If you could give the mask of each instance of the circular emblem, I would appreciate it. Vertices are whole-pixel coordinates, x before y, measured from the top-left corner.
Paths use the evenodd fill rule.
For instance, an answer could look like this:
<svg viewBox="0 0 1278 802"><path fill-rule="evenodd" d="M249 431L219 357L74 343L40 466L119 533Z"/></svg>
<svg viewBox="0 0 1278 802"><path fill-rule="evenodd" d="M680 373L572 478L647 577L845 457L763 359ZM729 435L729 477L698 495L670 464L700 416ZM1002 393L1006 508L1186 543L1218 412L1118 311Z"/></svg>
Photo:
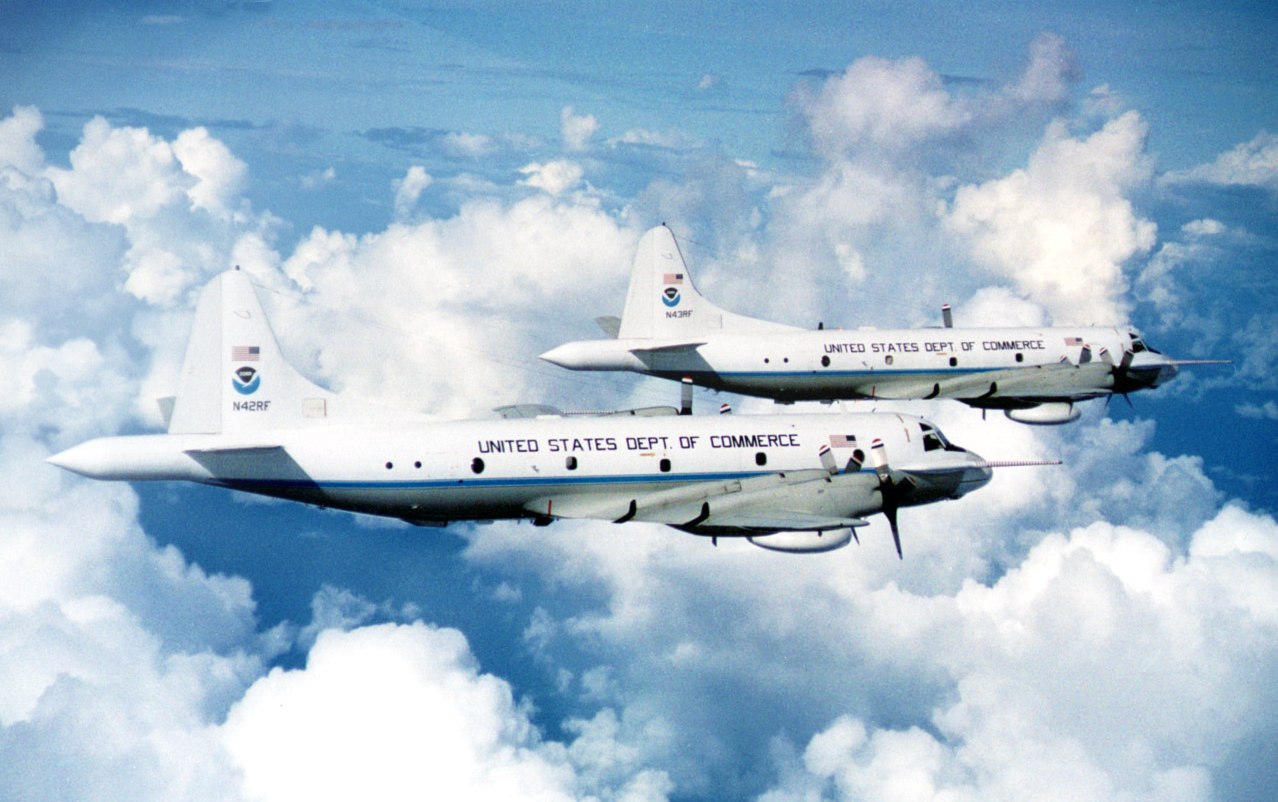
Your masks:
<svg viewBox="0 0 1278 802"><path fill-rule="evenodd" d="M254 368L249 366L241 366L234 371L232 382L233 388L239 393L243 395L251 395L259 389L260 385L260 376Z"/></svg>
<svg viewBox="0 0 1278 802"><path fill-rule="evenodd" d="M665 288L662 292L661 300L664 305L672 308L678 305L681 299L681 295L677 287L670 286Z"/></svg>

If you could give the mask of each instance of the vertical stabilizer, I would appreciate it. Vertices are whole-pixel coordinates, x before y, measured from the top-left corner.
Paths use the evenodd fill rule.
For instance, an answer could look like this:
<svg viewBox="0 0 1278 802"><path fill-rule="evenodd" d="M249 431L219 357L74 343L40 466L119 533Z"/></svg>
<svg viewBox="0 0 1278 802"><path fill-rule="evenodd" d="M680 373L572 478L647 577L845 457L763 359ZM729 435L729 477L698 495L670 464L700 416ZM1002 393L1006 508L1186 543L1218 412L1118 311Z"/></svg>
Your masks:
<svg viewBox="0 0 1278 802"><path fill-rule="evenodd" d="M673 234L668 227L662 225L649 230L640 240L634 260L631 279L618 335L622 339L667 339L692 338L720 331L750 331L787 330L791 327L734 314L721 309L702 296L696 289Z"/></svg>
<svg viewBox="0 0 1278 802"><path fill-rule="evenodd" d="M248 275L237 270L220 274L205 287L200 297L168 428L169 433L249 433L304 426L327 418L334 395L303 378L284 359Z"/></svg>

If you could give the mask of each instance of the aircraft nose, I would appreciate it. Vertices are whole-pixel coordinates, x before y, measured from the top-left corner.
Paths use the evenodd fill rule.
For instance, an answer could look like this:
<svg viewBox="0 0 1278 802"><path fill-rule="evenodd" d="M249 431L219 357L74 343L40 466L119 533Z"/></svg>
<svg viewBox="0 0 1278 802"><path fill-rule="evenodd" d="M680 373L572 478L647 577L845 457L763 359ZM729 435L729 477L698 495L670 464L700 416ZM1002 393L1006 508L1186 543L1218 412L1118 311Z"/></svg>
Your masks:
<svg viewBox="0 0 1278 802"><path fill-rule="evenodd" d="M975 453L967 452L963 471L960 477L959 485L956 495L961 496L985 486L992 479L993 471L988 462Z"/></svg>

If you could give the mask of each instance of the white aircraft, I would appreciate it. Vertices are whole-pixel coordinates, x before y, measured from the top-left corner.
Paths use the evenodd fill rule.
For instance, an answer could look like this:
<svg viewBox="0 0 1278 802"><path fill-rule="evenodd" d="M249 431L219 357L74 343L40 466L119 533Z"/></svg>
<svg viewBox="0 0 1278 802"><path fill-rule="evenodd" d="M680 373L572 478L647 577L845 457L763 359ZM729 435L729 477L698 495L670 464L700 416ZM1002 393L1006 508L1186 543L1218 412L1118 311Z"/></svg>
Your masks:
<svg viewBox="0 0 1278 802"><path fill-rule="evenodd" d="M943 309L944 327L925 329L804 329L734 314L717 307L697 291L671 230L663 225L649 230L639 243L622 318L597 319L612 339L569 342L541 355L544 360L573 370L630 371L788 403L803 400L953 398L980 409L1002 409L1011 420L1033 424L1063 424L1079 418L1076 401L1155 387L1175 377L1179 365L1209 363L1205 361L1171 360L1147 346L1136 332L1128 328L1074 327L954 328L948 305Z"/></svg>
<svg viewBox="0 0 1278 802"><path fill-rule="evenodd" d="M232 270L213 279L200 298L176 397L167 404L168 433L97 438L50 457L49 463L88 477L109 480L184 480L433 526L466 520L527 519L542 526L556 519L659 522L699 536L742 536L760 547L788 552L819 552L845 546L868 514L885 513L900 553L896 509L965 495L989 482L994 464L949 443L933 425L916 417L886 413L684 417L673 414L615 414L584 417L542 416L439 423L414 413L393 413L336 395L307 381L284 360L248 276Z"/></svg>

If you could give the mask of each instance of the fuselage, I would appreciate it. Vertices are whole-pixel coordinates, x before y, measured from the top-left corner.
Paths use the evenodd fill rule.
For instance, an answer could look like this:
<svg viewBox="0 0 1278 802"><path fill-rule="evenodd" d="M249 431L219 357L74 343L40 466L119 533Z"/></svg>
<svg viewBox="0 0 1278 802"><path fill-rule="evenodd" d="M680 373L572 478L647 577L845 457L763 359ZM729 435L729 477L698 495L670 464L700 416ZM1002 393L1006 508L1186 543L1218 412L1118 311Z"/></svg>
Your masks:
<svg viewBox="0 0 1278 802"><path fill-rule="evenodd" d="M1146 346L1137 334L1123 328L935 328L928 329L790 330L762 332L724 332L680 339L620 339L570 342L542 355L542 359L576 370L630 371L676 380L687 378L709 388L786 401L874 398L888 399L949 397L991 407L1012 406L1024 400L1072 401L1159 385L1176 375L1176 365ZM1133 352L1129 369L1120 372L1113 368L1127 351Z"/></svg>
<svg viewBox="0 0 1278 802"><path fill-rule="evenodd" d="M808 478L822 472L821 446L831 446L843 474L835 499L824 499L825 513L848 517L874 513L883 506L873 469L864 465L871 441L882 439L896 469L924 476L901 506L960 496L988 482L991 472L978 457L949 444L930 424L913 416L888 414L818 414L810 415L640 418L624 416L423 423L388 427L341 425L271 432L269 441L243 435L173 434L99 438L50 458L52 463L94 478L124 480L187 480L323 506L406 519L418 523L519 518L551 519L563 511L562 505L598 501L602 508L625 509L625 499L660 499L695 510L704 498L723 499L738 491L769 485L790 471ZM661 521L680 525L676 512ZM694 488L687 499L678 495L683 487Z"/></svg>

